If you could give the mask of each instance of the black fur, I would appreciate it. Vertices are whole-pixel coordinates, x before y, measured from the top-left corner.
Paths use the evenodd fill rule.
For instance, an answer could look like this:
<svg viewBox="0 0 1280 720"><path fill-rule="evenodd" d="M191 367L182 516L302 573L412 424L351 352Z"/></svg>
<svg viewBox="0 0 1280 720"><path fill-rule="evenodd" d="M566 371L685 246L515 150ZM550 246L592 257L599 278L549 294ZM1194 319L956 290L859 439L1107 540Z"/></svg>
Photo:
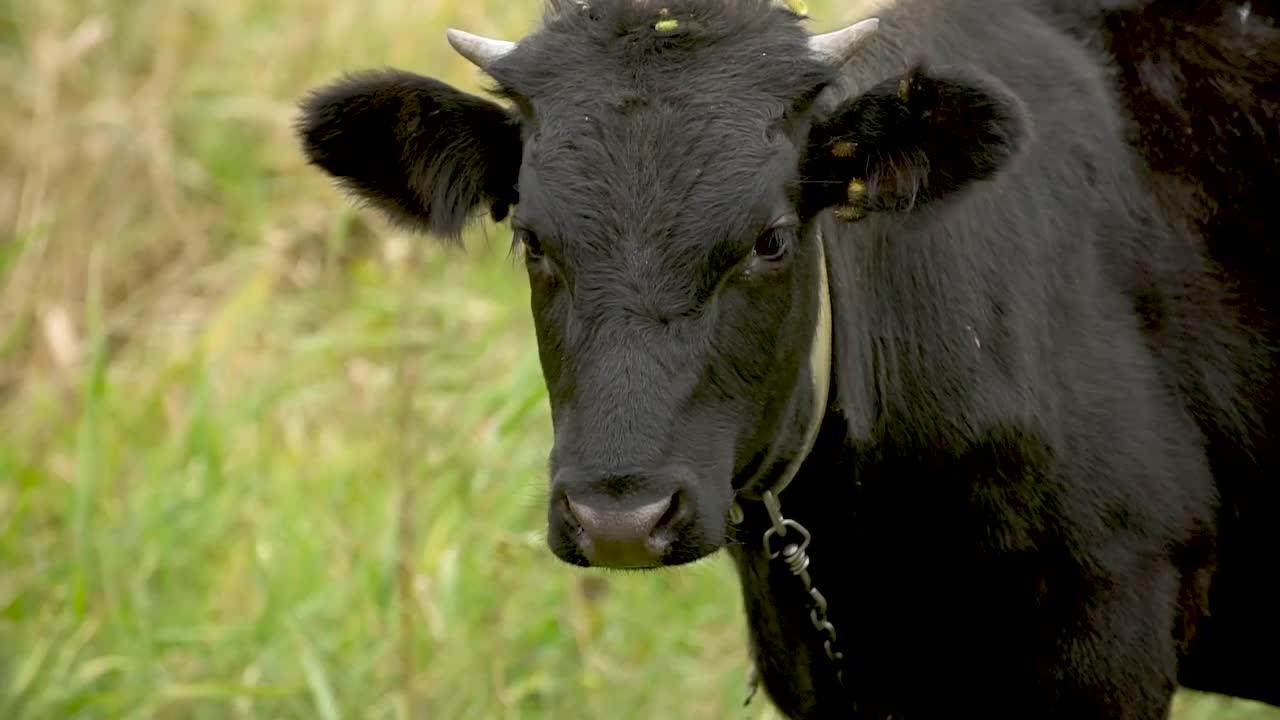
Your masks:
<svg viewBox="0 0 1280 720"><path fill-rule="evenodd" d="M509 108L402 71L341 80L308 99L299 128L310 160L389 216L435 235L456 237L476 207L510 219L526 252L538 345L555 425L548 543L563 561L586 565L565 493L627 505L676 491L663 565L678 565L727 547L740 572L752 646L769 697L791 718L940 719L966 710L990 718L1164 718L1177 685L1280 704L1280 595L1275 570L1280 551L1280 292L1276 288L1280 205L1269 197L1280 178L1280 39L1273 2L1254 2L1242 21L1238 3L1167 0L905 0L882 13L879 33L842 69L807 56L802 20L764 0L555 0L542 26L488 72ZM832 394L817 444L782 497L784 512L812 532L811 567L846 656L842 691L811 622L798 581L764 553L765 512L751 501L742 527L725 522L734 493L753 494L799 452L813 390L806 371L815 318L818 232L829 264L835 327Z"/></svg>
<svg viewBox="0 0 1280 720"><path fill-rule="evenodd" d="M304 103L298 130L309 161L344 184L357 198L366 201L397 224L426 233L457 240L476 207L485 206L495 220L505 219L509 207L518 200L515 184L520 148L519 127L513 116L495 104L457 90L437 80L391 69L354 74L313 93Z"/></svg>
<svg viewBox="0 0 1280 720"><path fill-rule="evenodd" d="M950 196L970 183L989 179L1027 145L1031 129L1018 99L999 87L993 78L966 77L972 70L940 71L917 64L906 76L889 78L840 108L839 112L825 119L809 133L808 155L800 173L808 182L827 181L826 191L810 194L805 210L810 212L834 206L856 205L859 215L884 210L908 211L934 198ZM865 184L865 191L846 198L849 178L856 178Z"/></svg>

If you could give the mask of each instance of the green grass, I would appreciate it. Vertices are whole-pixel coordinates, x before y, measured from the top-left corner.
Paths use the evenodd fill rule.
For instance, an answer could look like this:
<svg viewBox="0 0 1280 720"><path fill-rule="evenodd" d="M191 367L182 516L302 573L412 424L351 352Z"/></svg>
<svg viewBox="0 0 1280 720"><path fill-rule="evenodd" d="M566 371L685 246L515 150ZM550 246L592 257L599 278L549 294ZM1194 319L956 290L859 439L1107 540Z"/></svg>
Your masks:
<svg viewBox="0 0 1280 720"><path fill-rule="evenodd" d="M448 251L393 232L368 213L356 212L318 174L303 167L289 132L294 103L305 89L346 69L396 64L478 89L477 76L443 42L444 26L514 36L536 19L536 2L184 0L19 0L0 11L0 95L0 193L0 719L82 718L761 718L763 703L740 709L747 667L738 589L724 558L658 574L590 573L559 564L542 545L544 466L551 430L529 321L524 274L506 257L506 237L491 225L474 232L467 252ZM1179 720L1275 720L1277 713L1190 695L1180 698ZM824 28L839 21L829 3L810 3Z"/></svg>

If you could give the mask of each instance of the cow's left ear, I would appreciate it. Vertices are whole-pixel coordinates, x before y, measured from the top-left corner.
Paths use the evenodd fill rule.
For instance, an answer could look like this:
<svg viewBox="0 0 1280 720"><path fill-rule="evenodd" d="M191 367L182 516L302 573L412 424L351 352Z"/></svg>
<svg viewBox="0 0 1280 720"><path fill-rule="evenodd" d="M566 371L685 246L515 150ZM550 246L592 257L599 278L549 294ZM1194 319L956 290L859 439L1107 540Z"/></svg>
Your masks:
<svg viewBox="0 0 1280 720"><path fill-rule="evenodd" d="M854 222L874 212L904 212L959 192L969 184L991 178L1010 162L1029 141L1031 123L1023 104L1010 92L973 70L935 71L920 64L904 76L887 81L847 101L812 127L800 170L803 181L802 209L807 215L832 206L838 218Z"/></svg>

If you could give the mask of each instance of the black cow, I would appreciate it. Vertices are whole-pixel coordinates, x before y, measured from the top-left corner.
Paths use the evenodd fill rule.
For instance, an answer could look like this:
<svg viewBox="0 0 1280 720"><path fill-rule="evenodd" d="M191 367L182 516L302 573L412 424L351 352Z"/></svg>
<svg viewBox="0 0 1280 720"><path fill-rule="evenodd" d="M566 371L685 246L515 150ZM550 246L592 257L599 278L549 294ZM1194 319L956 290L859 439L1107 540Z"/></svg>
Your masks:
<svg viewBox="0 0 1280 720"><path fill-rule="evenodd" d="M510 222L527 264L538 343L555 429L548 521L550 549L568 564L636 568L680 565L727 547L740 574L755 664L769 698L790 718L936 719L967 711L985 718L1165 718L1177 685L1280 704L1280 354L1280 268L1271 234L1279 233L1280 35L1271 5L1171 0L904 0L840 31L810 37L798 12L760 0L553 0L543 26L514 45L450 30L450 43L491 77L501 104L395 69L345 77L305 99L299 130L309 161L401 225L454 241L478 210Z"/></svg>

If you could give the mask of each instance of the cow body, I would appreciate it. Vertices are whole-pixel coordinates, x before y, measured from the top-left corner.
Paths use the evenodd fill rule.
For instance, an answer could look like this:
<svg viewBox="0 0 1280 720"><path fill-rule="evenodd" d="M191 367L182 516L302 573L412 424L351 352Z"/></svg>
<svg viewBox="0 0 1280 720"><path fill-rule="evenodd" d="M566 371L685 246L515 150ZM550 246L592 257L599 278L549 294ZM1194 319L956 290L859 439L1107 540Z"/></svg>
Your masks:
<svg viewBox="0 0 1280 720"><path fill-rule="evenodd" d="M987 717L1164 718L1175 683L1280 704L1280 666L1273 649L1280 640L1279 533L1270 518L1280 505L1279 392L1275 371L1275 240L1280 214L1263 193L1277 177L1275 104L1245 94L1280 90L1272 66L1262 87L1248 85L1244 56L1280 50L1274 29L1261 44L1227 45L1217 67L1201 68L1187 46L1221 41L1206 29L1124 13L1064 27L1060 19L1003 3L913 3L885 11L867 76L850 69L851 94L861 94L920 55L986 69L1025 102L1038 140L1028 154L961 202L911 217L872 216L852 226L826 217L837 317L836 400L825 422L823 438L785 494L787 515L801 520L813 535L811 574L828 599L828 617L840 632L862 718L929 718L968 708ZM835 681L797 583L753 542L733 548L765 685L791 718L848 717L825 709ZM1167 105L1136 77L1143 61L1154 63L1155 82L1175 83L1184 72L1193 94ZM1211 73L1226 74L1238 96L1205 96ZM770 523L758 509L744 533L758 539ZM1209 16L1229 35L1232 16ZM1127 81L1117 93L1112 67ZM1224 122L1214 138L1205 127Z"/></svg>
<svg viewBox="0 0 1280 720"><path fill-rule="evenodd" d="M1280 292L1276 288L1280 206L1266 196L1280 172L1270 148L1280 147L1280 33L1266 4L1203 3L1192 12L1171 1L906 0L880 10L877 30L847 62L810 63L796 19L761 2L595 0L587 5L556 3L545 28L485 65L514 111L406 73L343 81L312 97L301 128L312 161L395 219L440 235L456 234L477 206L511 219L529 260L534 318L556 426L549 542L566 563L636 567L683 564L727 546L740 575L753 654L768 696L790 718L940 719L962 709L997 718L1164 718L1178 685L1280 704L1279 618L1280 490ZM844 660L829 659L802 586L765 546L770 517L756 498L790 460L800 469L779 496L785 513L810 532L808 574L824 596ZM822 261L829 276L833 328L828 401L817 418L807 409L819 385L806 375ZM811 447L802 438L809 422L819 426ZM728 521L735 497L744 515Z"/></svg>

